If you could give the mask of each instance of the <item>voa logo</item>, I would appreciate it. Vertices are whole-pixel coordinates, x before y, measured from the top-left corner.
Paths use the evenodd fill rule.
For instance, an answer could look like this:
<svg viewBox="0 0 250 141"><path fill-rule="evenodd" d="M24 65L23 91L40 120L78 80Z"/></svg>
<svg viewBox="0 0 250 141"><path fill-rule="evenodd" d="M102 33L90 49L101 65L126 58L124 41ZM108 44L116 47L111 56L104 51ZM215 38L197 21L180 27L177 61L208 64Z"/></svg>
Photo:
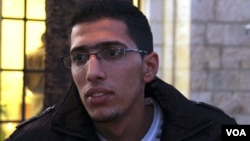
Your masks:
<svg viewBox="0 0 250 141"><path fill-rule="evenodd" d="M246 136L246 133L244 129L226 129L226 132L228 136Z"/></svg>

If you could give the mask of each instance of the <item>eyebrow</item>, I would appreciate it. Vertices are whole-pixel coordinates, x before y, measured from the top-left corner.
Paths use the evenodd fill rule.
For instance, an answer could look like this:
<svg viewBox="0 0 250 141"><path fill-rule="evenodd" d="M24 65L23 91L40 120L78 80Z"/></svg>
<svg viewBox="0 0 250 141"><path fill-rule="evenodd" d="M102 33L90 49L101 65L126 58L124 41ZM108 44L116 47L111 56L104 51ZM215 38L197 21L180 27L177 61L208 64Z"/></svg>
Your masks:
<svg viewBox="0 0 250 141"><path fill-rule="evenodd" d="M77 52L89 52L91 47L92 50L93 49L105 48L103 49L108 48L111 46L121 46L123 48L127 48L127 46L125 44L118 41L105 41L103 42L97 43L97 44L93 46L89 46L83 45L74 47L70 52L71 54Z"/></svg>

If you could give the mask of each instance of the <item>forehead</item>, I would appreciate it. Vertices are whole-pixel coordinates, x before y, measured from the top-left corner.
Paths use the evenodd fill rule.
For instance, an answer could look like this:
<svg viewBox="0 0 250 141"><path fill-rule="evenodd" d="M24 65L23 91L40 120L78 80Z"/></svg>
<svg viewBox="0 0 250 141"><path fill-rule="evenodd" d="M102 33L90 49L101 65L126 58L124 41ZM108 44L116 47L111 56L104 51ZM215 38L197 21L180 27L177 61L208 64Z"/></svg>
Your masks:
<svg viewBox="0 0 250 141"><path fill-rule="evenodd" d="M126 30L127 28L124 22L121 21L121 20L109 18L103 18L95 20L92 21L79 23L74 26L73 25L72 32L73 33L78 33L79 35L79 31L82 32L87 31L91 31L97 27L99 27L99 31L100 29L115 30L117 28L121 30L122 29ZM94 26L95 26L95 28L91 28Z"/></svg>
<svg viewBox="0 0 250 141"><path fill-rule="evenodd" d="M136 49L137 47L134 41L132 40L128 34L128 31L125 23L119 20L108 18L104 18L99 20L88 22L79 23L72 28L71 39L71 49L70 47L71 52L72 52L76 50L94 50L96 46L106 42L114 42L119 43L125 46L126 47Z"/></svg>
<svg viewBox="0 0 250 141"><path fill-rule="evenodd" d="M126 41L131 41L131 38L129 37L127 28L125 23L119 20L107 18L103 18L95 21L87 22L80 23L76 25L72 28L71 39L71 47L76 46L76 44L87 44L91 45L91 43L93 43L105 41L109 40Z"/></svg>

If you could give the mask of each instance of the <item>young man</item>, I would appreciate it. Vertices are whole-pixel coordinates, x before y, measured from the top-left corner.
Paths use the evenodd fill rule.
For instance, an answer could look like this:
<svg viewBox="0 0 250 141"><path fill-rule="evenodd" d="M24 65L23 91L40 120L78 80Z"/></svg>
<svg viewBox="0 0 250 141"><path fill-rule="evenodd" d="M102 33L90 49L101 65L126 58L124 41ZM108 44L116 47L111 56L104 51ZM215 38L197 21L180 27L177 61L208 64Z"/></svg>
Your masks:
<svg viewBox="0 0 250 141"><path fill-rule="evenodd" d="M71 39L70 55L63 58L65 66L71 68L72 74L74 81L63 103L52 107L36 118L19 125L16 130L7 141L18 141L22 140L29 141L103 141L170 141L183 140L187 141L220 140L222 124L236 124L235 120L229 117L222 111L206 104L192 102L183 97L176 89L160 80L156 75L158 68L158 56L153 50L153 42L151 30L145 16L136 8L129 3L117 0L91 0L80 6L79 12L74 16L70 33Z"/></svg>

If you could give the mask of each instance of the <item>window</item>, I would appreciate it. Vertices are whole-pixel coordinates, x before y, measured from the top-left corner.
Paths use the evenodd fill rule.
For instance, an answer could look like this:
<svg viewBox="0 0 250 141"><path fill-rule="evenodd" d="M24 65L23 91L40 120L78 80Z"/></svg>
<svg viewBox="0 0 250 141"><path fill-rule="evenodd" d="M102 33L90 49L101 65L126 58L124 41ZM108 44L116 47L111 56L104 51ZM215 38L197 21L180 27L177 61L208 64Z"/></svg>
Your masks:
<svg viewBox="0 0 250 141"><path fill-rule="evenodd" d="M135 6L140 7L140 1L142 0L134 0L132 1Z"/></svg>
<svg viewBox="0 0 250 141"><path fill-rule="evenodd" d="M1 32L0 37L0 140L2 140L11 134L18 123L38 113L41 108L43 99L43 80L37 80L41 75L43 79L44 69L44 63L45 53L44 49L41 49L43 45L42 40L42 36L45 31L45 0L0 0L1 4L0 31ZM42 63L38 61L34 61L34 56L37 57L42 53ZM28 83L30 79L33 79L32 83ZM31 66L35 63L38 66ZM37 49L39 54L35 54ZM40 87L36 86L39 82Z"/></svg>

